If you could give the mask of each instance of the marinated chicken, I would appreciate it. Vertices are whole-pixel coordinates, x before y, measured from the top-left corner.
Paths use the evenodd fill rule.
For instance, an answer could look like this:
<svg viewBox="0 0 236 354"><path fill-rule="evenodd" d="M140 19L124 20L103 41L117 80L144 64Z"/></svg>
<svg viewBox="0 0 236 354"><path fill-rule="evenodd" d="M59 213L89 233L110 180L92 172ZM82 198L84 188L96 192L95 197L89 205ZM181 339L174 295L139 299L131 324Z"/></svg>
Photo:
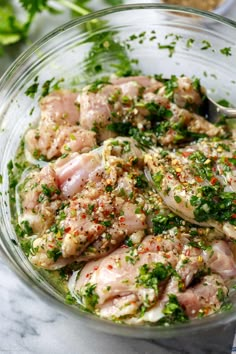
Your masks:
<svg viewBox="0 0 236 354"><path fill-rule="evenodd" d="M103 318L132 325L169 325L211 315L231 308L229 292L236 280L236 146L233 133L224 121L216 126L207 121L203 113L205 92L198 79L172 75L168 80L158 76L111 77L99 80L77 91L57 90L42 98L39 103L41 115L38 125L28 130L24 138L25 159L27 166L16 186L16 194L18 218L16 228L20 243L30 261L38 270L42 269L60 282L68 292L66 298L81 308Z"/></svg>
<svg viewBox="0 0 236 354"><path fill-rule="evenodd" d="M187 146L176 151L165 152L164 157L161 149L146 155L146 163L161 197L168 207L183 218L193 223L201 225L213 227L234 240L236 237L236 195L235 191L236 181L236 157L235 152L236 145L234 141L230 142L225 140L217 141L202 140L201 142Z"/></svg>

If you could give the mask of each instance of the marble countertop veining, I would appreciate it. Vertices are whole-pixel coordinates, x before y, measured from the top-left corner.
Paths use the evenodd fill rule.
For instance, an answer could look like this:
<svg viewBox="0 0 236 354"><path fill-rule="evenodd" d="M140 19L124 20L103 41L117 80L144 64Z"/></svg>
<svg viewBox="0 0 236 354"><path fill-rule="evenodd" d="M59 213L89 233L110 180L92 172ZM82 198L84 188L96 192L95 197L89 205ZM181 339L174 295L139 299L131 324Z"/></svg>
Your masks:
<svg viewBox="0 0 236 354"><path fill-rule="evenodd" d="M85 327L83 323L78 321L63 314L56 309L51 307L28 289L8 267L0 260L0 353L13 354L18 353L27 354L31 353L36 354L95 354L153 354L227 354L231 352L235 328L234 324L199 334L181 338L160 340L144 340L125 338L119 337L97 332Z"/></svg>
<svg viewBox="0 0 236 354"><path fill-rule="evenodd" d="M0 259L0 354L16 354L21 353L26 354L30 353L37 354L109 354L196 354L230 354L232 347L236 325L235 323L209 331L202 332L198 334L180 338L160 340L156 341L152 340L147 340L124 338L119 337L97 332L85 327L83 323L73 318L68 317L46 303L42 300L21 282L18 278ZM236 20L236 0L231 11L227 16Z"/></svg>

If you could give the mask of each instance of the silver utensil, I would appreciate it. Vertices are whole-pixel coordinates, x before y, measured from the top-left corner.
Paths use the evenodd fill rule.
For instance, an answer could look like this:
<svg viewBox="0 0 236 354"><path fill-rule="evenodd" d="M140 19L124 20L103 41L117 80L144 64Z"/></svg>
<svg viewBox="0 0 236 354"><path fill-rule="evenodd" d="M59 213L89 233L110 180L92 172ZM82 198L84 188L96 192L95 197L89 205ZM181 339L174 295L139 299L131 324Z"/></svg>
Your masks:
<svg viewBox="0 0 236 354"><path fill-rule="evenodd" d="M220 118L223 115L230 119L235 118L236 118L236 108L226 107L221 105L216 102L211 98L207 96L206 95L203 106L203 112L205 116L206 119L212 123L217 123L217 122Z"/></svg>

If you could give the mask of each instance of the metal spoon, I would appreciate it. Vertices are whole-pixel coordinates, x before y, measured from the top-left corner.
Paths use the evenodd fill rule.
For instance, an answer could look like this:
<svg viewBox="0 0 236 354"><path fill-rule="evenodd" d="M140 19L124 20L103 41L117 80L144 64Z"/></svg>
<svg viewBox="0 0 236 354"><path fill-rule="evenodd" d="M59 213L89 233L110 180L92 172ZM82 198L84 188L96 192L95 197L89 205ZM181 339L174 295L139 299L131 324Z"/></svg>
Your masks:
<svg viewBox="0 0 236 354"><path fill-rule="evenodd" d="M203 107L203 114L207 120L211 122L211 123L215 123L219 120L220 116L224 115L225 116L230 119L235 118L236 118L236 108L229 107L225 107L221 105L216 102L211 98L207 96L206 97L204 100Z"/></svg>

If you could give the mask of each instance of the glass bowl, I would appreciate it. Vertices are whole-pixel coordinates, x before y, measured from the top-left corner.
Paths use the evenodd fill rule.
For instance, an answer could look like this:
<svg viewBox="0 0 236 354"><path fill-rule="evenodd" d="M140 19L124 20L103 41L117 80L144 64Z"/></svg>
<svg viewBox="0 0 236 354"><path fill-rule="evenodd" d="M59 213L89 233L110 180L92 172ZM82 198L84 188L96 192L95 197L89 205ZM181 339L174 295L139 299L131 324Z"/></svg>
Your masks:
<svg viewBox="0 0 236 354"><path fill-rule="evenodd" d="M230 322L236 318L236 307L230 311L199 320L195 320L189 323L160 328L153 326L139 326L135 327L117 324L99 319L92 315L81 311L78 307L66 304L63 296L55 287L46 280L42 273L37 271L29 262L20 248L12 222L16 216L10 200L15 197L11 192L11 185L14 181L9 182L8 173L11 166L8 162L15 158L17 149L28 126L39 118L38 100L45 82L54 78L54 83L60 81L62 87L79 87L104 75L123 70L128 74L130 69L128 63L124 59L124 53L129 56L134 70L139 69L146 74L161 74L165 77L182 74L198 77L214 99L224 98L231 102L236 102L236 23L214 14L179 7L157 4L139 4L106 9L72 21L60 27L33 45L16 60L0 80L0 117L1 121L0 150L1 158L0 173L2 178L0 208L0 246L2 254L16 273L43 298L63 311L94 328L110 333L141 338L157 338L184 335L190 331L198 331ZM38 91L30 97L25 94L28 88L38 86ZM236 304L233 293L232 301Z"/></svg>

